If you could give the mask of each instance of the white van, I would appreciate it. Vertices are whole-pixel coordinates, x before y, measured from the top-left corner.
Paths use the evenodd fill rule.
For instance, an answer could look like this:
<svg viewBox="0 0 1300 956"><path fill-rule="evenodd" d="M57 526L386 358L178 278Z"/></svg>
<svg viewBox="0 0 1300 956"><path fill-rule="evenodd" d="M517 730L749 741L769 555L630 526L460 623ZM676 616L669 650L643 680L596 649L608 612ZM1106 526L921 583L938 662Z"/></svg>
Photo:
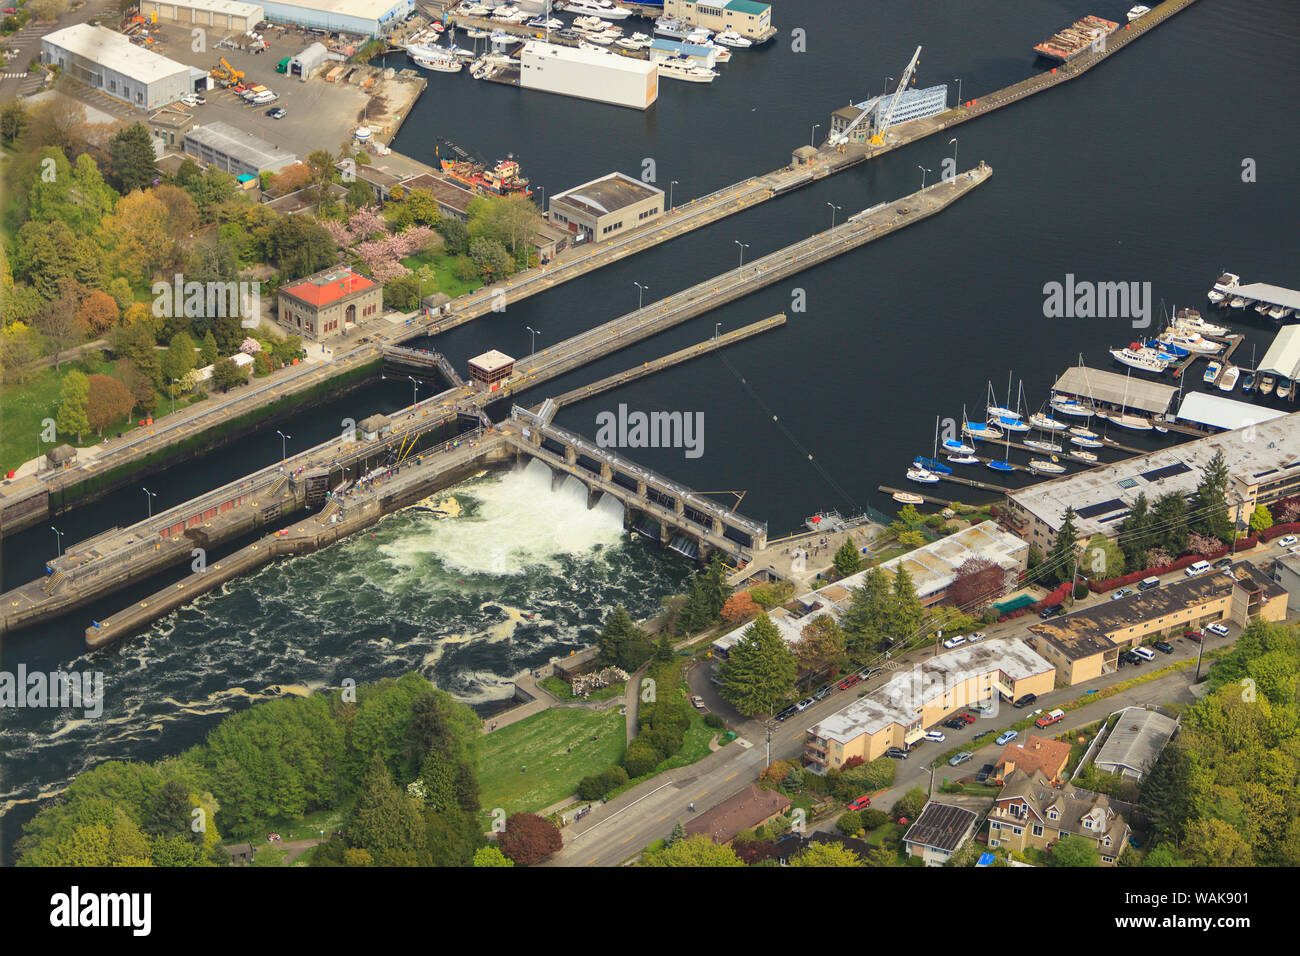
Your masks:
<svg viewBox="0 0 1300 956"><path fill-rule="evenodd" d="M1211 567L1209 562L1205 560L1201 560L1189 565L1184 572L1185 576L1190 577L1199 575L1208 572Z"/></svg>
<svg viewBox="0 0 1300 956"><path fill-rule="evenodd" d="M1159 587L1161 583L1159 576L1149 576L1138 583L1138 591L1144 591Z"/></svg>
<svg viewBox="0 0 1300 956"><path fill-rule="evenodd" d="M1149 662L1155 658L1154 652L1152 652L1148 647L1137 647L1133 649L1133 653L1144 660Z"/></svg>

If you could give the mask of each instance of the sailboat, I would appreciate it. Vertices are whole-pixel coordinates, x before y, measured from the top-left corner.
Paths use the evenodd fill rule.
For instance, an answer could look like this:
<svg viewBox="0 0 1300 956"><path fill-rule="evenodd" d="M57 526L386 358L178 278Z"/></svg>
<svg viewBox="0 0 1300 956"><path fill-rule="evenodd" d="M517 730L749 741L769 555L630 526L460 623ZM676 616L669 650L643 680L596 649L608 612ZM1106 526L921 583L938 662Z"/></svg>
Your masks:
<svg viewBox="0 0 1300 956"><path fill-rule="evenodd" d="M987 440L994 440L1003 438L1003 433L993 425L969 421L966 416L965 406L963 406L963 422L962 433L972 438Z"/></svg>
<svg viewBox="0 0 1300 956"><path fill-rule="evenodd" d="M1049 404L1055 412L1069 416L1090 418L1095 412L1092 404L1081 402L1076 399L1054 394Z"/></svg>
<svg viewBox="0 0 1300 956"><path fill-rule="evenodd" d="M1016 410L990 403L986 408L989 416L989 423L1008 432L1024 433L1030 431L1030 425L1025 422L1019 410L1020 406L1020 395L1018 392L1017 401ZM1008 406L1010 399L1010 375L1009 373L1008 392Z"/></svg>
<svg viewBox="0 0 1300 956"><path fill-rule="evenodd" d="M1098 462L1098 457L1095 453L1083 450L1072 449L1068 454L1071 457L1090 464L1094 464Z"/></svg>
<svg viewBox="0 0 1300 956"><path fill-rule="evenodd" d="M1131 377L1131 371L1126 377L1126 386L1122 403L1122 409L1120 413L1112 413L1108 419L1120 427L1137 431L1149 431L1153 428L1151 420L1143 416L1128 414L1126 406L1128 383Z"/></svg>
<svg viewBox="0 0 1300 956"><path fill-rule="evenodd" d="M1054 460L1030 459L1029 466L1034 472L1044 474L1061 474L1066 471L1065 466L1060 464Z"/></svg>
<svg viewBox="0 0 1300 956"><path fill-rule="evenodd" d="M913 465L918 468L924 469L939 475L949 475L953 472L950 467L939 462L937 458L937 453L940 418L936 416L933 457L928 458L918 457L914 460Z"/></svg>
<svg viewBox="0 0 1300 956"><path fill-rule="evenodd" d="M1104 443L1096 438L1085 437L1080 435L1072 435L1070 439L1071 444L1079 447L1088 448L1097 448L1104 447Z"/></svg>
<svg viewBox="0 0 1300 956"><path fill-rule="evenodd" d="M987 462L987 467L997 471L1008 472L1016 470L1014 466L1009 462L1009 434L1004 447L1004 457L1001 461L993 460Z"/></svg>
<svg viewBox="0 0 1300 956"><path fill-rule="evenodd" d="M945 439L941 444L947 453L955 455L973 455L974 451L974 447L957 439Z"/></svg>

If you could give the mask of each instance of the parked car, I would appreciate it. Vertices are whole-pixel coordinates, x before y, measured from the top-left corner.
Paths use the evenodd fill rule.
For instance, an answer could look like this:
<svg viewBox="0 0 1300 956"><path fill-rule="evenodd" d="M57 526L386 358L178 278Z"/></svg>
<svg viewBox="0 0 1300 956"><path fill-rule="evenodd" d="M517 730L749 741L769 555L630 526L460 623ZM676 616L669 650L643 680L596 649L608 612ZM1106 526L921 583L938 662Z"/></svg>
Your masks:
<svg viewBox="0 0 1300 956"><path fill-rule="evenodd" d="M799 709L795 706L792 705L783 709L775 715L775 719L779 721L785 721L799 713Z"/></svg>
<svg viewBox="0 0 1300 956"><path fill-rule="evenodd" d="M964 645L967 641L967 637L963 635L958 635L943 641L943 648L952 649Z"/></svg>
<svg viewBox="0 0 1300 956"><path fill-rule="evenodd" d="M999 745L1004 745L1014 740L1018 737L1018 732L1014 730L1007 730L996 738L996 743Z"/></svg>
<svg viewBox="0 0 1300 956"><path fill-rule="evenodd" d="M1229 632L1228 627L1222 623L1216 622L1206 626L1205 630L1209 631L1217 635L1224 637L1228 636Z"/></svg>
<svg viewBox="0 0 1300 956"><path fill-rule="evenodd" d="M1295 535L1286 535L1278 540L1277 545L1283 548L1288 548L1300 543L1300 539Z"/></svg>
<svg viewBox="0 0 1300 956"><path fill-rule="evenodd" d="M1231 557L1224 557L1215 561L1211 566L1214 570L1223 570L1232 566L1234 562Z"/></svg>
<svg viewBox="0 0 1300 956"><path fill-rule="evenodd" d="M868 795L862 795L857 798L847 805L850 811L859 811L869 806L872 798Z"/></svg>
<svg viewBox="0 0 1300 956"><path fill-rule="evenodd" d="M932 730L925 734L925 740L929 741L942 743L946 740L946 736L941 732Z"/></svg>
<svg viewBox="0 0 1300 956"><path fill-rule="evenodd" d="M690 701L694 707L700 710L705 710L705 703L702 697L698 696L691 696Z"/></svg>
<svg viewBox="0 0 1300 956"><path fill-rule="evenodd" d="M1117 600L1132 595L1134 592L1129 587L1121 587L1112 594L1111 600Z"/></svg>
<svg viewBox="0 0 1300 956"><path fill-rule="evenodd" d="M973 753L964 751L955 755L948 761L950 766L957 766L973 758Z"/></svg>
<svg viewBox="0 0 1300 956"><path fill-rule="evenodd" d="M839 683L839 689L846 690L854 686L862 681L862 679L859 675L855 674L846 678Z"/></svg>
<svg viewBox="0 0 1300 956"><path fill-rule="evenodd" d="M908 751L904 749L896 747L890 747L885 751L885 756L894 759L907 759L910 755Z"/></svg>
<svg viewBox="0 0 1300 956"><path fill-rule="evenodd" d="M1184 569L1184 573L1185 577L1195 577L1210 571L1211 567L1208 561L1202 560L1193 563Z"/></svg>
<svg viewBox="0 0 1300 956"><path fill-rule="evenodd" d="M281 107L276 107L267 111L267 115L272 118L278 120L284 118L287 114L287 110Z"/></svg>
<svg viewBox="0 0 1300 956"><path fill-rule="evenodd" d="M868 680L872 677L881 672L882 668L878 667L869 667L864 669L860 673L862 680Z"/></svg>
<svg viewBox="0 0 1300 956"><path fill-rule="evenodd" d="M1171 654L1175 651L1173 645L1166 641L1157 641L1152 644L1157 650L1167 654Z"/></svg>
<svg viewBox="0 0 1300 956"><path fill-rule="evenodd" d="M814 698L810 696L800 701L794 705L797 711L803 711L816 702Z"/></svg>
<svg viewBox="0 0 1300 956"><path fill-rule="evenodd" d="M987 636L985 632L978 631L968 635L967 640L972 643L983 640Z"/></svg>
<svg viewBox="0 0 1300 956"><path fill-rule="evenodd" d="M985 782L994 771L994 764L990 763L983 765L976 775L976 782Z"/></svg>
<svg viewBox="0 0 1300 956"><path fill-rule="evenodd" d="M1039 613L1040 619L1047 619L1064 614L1064 605L1060 604L1054 604L1042 609Z"/></svg>
<svg viewBox="0 0 1300 956"><path fill-rule="evenodd" d="M812 695L812 699L818 701L823 700L832 694L832 685L828 683L818 688Z"/></svg>
<svg viewBox="0 0 1300 956"><path fill-rule="evenodd" d="M1122 664L1129 664L1140 665L1143 659L1137 655L1131 650L1125 650L1119 654L1119 659Z"/></svg>
<svg viewBox="0 0 1300 956"><path fill-rule="evenodd" d="M971 709L977 717L985 717L994 716L997 712L997 703L993 701L974 704Z"/></svg>
<svg viewBox="0 0 1300 956"><path fill-rule="evenodd" d="M973 714L966 713L955 715L954 720L958 721L963 725L967 725L975 722L976 718Z"/></svg>
<svg viewBox="0 0 1300 956"><path fill-rule="evenodd" d="M1036 694L1032 693L1028 693L1013 702L1013 706L1018 709L1020 709L1031 705L1036 702L1037 698Z"/></svg>
<svg viewBox="0 0 1300 956"><path fill-rule="evenodd" d="M1199 644L1203 642L1204 636L1202 632L1195 630L1187 630L1183 635L1185 638Z"/></svg>
<svg viewBox="0 0 1300 956"><path fill-rule="evenodd" d="M944 722L944 726L948 727L955 730L959 730L965 728L965 721L959 719L954 717L949 719Z"/></svg>
<svg viewBox="0 0 1300 956"><path fill-rule="evenodd" d="M197 93L192 95L197 105L205 105L207 101L205 97Z"/></svg>

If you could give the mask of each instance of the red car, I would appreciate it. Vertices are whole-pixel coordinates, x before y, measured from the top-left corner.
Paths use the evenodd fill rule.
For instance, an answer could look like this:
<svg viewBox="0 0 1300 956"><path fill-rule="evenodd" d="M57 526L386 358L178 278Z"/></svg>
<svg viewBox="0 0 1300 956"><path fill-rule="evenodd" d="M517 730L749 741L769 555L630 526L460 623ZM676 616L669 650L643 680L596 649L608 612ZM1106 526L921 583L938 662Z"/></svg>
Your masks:
<svg viewBox="0 0 1300 956"><path fill-rule="evenodd" d="M859 811L868 807L871 802L871 797L867 795L863 795L851 802L848 806L849 811Z"/></svg>
<svg viewBox="0 0 1300 956"><path fill-rule="evenodd" d="M1184 637L1196 643L1201 643L1203 639L1203 633L1197 630L1189 630L1184 632Z"/></svg>
<svg viewBox="0 0 1300 956"><path fill-rule="evenodd" d="M840 690L846 690L861 682L862 678L858 675L854 674L841 681L838 686Z"/></svg>
<svg viewBox="0 0 1300 956"><path fill-rule="evenodd" d="M975 723L976 717L969 713L963 713L954 716L954 719L962 721L965 724Z"/></svg>
<svg viewBox="0 0 1300 956"><path fill-rule="evenodd" d="M4 8L4 14L17 14L17 9L13 7Z"/></svg>

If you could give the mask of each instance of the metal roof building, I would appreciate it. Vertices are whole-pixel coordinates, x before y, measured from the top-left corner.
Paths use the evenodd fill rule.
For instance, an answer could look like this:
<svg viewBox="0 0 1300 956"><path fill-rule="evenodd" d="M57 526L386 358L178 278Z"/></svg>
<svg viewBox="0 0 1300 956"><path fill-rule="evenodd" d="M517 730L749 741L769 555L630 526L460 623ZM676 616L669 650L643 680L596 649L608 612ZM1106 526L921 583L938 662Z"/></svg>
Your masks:
<svg viewBox="0 0 1300 956"><path fill-rule="evenodd" d="M1122 711L1114 728L1092 762L1100 770L1138 781L1150 770L1177 728L1177 721L1157 712L1138 707L1130 707Z"/></svg>
<svg viewBox="0 0 1300 956"><path fill-rule="evenodd" d="M1177 420L1224 430L1234 430L1285 416L1286 413L1249 403L1201 392L1192 392L1185 396L1177 412Z"/></svg>
<svg viewBox="0 0 1300 956"><path fill-rule="evenodd" d="M1160 414L1166 412L1177 389L1141 378L1082 366L1069 368L1053 385L1054 392L1087 399L1109 405Z"/></svg>
<svg viewBox="0 0 1300 956"><path fill-rule="evenodd" d="M414 0L266 0L263 5L266 19L271 22L292 24L333 33L346 33L370 37L383 35L414 10Z"/></svg>
<svg viewBox="0 0 1300 956"><path fill-rule="evenodd" d="M159 21L201 26L208 26L240 32L251 30L265 19L262 5L234 0L142 0L139 13L147 19L156 16Z"/></svg>
<svg viewBox="0 0 1300 956"><path fill-rule="evenodd" d="M1277 305L1300 312L1300 292L1266 283L1251 283L1246 285L1240 285L1234 288L1232 292L1249 300Z"/></svg>
<svg viewBox="0 0 1300 956"><path fill-rule="evenodd" d="M206 163L236 175L247 173L255 176L265 171L275 171L298 162L296 155L285 152L258 137L223 122L215 122L193 128L186 132L184 140L184 152Z"/></svg>
<svg viewBox="0 0 1300 956"><path fill-rule="evenodd" d="M1261 361L1258 368L1260 372L1267 372L1293 379L1300 373L1300 326L1291 325L1281 329Z"/></svg>
<svg viewBox="0 0 1300 956"><path fill-rule="evenodd" d="M128 38L105 27L79 23L48 34L41 41L41 61L59 67L68 75L92 88L133 106L153 110L174 102L182 96L195 90L197 79L206 77L205 73L135 45Z"/></svg>

